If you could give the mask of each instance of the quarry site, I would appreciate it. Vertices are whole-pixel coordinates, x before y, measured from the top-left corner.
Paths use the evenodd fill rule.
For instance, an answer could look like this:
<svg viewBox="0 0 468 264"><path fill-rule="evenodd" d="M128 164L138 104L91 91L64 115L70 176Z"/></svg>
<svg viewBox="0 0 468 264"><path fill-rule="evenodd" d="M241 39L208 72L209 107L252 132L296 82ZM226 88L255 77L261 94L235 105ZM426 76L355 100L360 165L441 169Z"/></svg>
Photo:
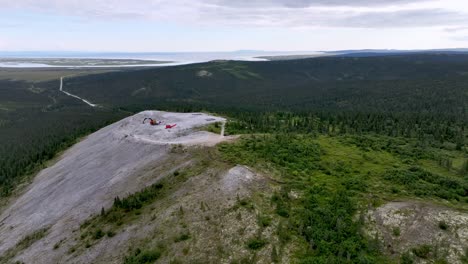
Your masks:
<svg viewBox="0 0 468 264"><path fill-rule="evenodd" d="M108 126L88 136L63 153L56 161L37 175L34 180L1 209L0 222L0 263L120 263L130 253L149 246L163 250L164 254L158 257L158 263L235 263L239 261L262 263L271 263L271 256L277 254L278 230L282 226L280 217L274 214L269 198L278 187L277 183L269 177L241 164L231 166L209 159L214 146L221 142L236 140L236 136L224 136L224 126L227 119L203 113L176 113L156 111L144 111ZM367 229L368 236L378 238L389 255L406 253L404 249L420 245L438 245L437 251L432 251L425 254L442 254L452 263L458 263L468 242L468 213L438 206L409 201L387 203L366 213ZM162 188L168 186L154 202L129 214L116 216L111 208L116 202L116 196L122 198L147 188ZM266 236L271 241L252 256L246 245L253 237ZM281 249L281 253L275 262L288 264L297 244L293 241ZM207 132L199 128L216 123L220 125L220 133ZM290 198L299 197L302 193L289 193Z"/></svg>
<svg viewBox="0 0 468 264"><path fill-rule="evenodd" d="M100 212L101 208L110 207L115 197L133 193L151 184L181 167L189 166L191 160L185 155L171 154L171 150L176 146L210 146L230 138L204 131L196 131L195 128L217 122L225 123L223 118L197 113L183 114L153 111L145 111L104 128L82 140L64 153L54 164L40 172L19 197L2 211L0 218L0 255L8 255L23 238L42 230L47 230L47 234L41 239L22 251L15 253L16 259L28 263L48 263L52 260L63 263L65 246L58 250L52 250L54 245L60 241L64 244L73 242L63 239L72 237L74 229L92 215ZM142 122L146 116L152 118L177 125L167 130L165 125L152 126ZM87 253L82 259L78 258L72 261L79 263L95 262ZM229 190L242 182L241 178L227 184ZM115 241L122 240L116 236ZM159 174L155 175L156 170Z"/></svg>

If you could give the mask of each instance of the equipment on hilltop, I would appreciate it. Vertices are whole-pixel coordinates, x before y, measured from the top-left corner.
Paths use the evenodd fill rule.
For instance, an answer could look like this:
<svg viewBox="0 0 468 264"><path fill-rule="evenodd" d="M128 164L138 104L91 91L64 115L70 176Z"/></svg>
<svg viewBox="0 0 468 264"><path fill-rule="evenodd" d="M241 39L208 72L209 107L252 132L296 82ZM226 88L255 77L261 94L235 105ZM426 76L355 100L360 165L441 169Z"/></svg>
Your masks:
<svg viewBox="0 0 468 264"><path fill-rule="evenodd" d="M156 125L158 125L162 123L162 121L157 121L151 118L144 118L143 123L144 125L147 119L148 121L149 119L149 124L153 126Z"/></svg>

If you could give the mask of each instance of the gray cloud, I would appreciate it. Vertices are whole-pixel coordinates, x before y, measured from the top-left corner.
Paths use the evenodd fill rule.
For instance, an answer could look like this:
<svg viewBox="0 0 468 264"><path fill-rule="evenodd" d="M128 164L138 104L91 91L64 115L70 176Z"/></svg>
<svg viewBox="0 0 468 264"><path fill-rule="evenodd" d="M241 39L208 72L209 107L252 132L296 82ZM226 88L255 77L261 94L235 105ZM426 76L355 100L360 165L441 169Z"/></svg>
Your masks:
<svg viewBox="0 0 468 264"><path fill-rule="evenodd" d="M460 27L453 27L445 28L444 31L450 33L454 33L462 31L468 31L468 26L462 26Z"/></svg>
<svg viewBox="0 0 468 264"><path fill-rule="evenodd" d="M337 6L358 7L381 6L388 6L422 2L426 2L429 0L213 0L212 2L217 5L222 6L241 7L277 7L279 6L293 8L302 8L316 6Z"/></svg>
<svg viewBox="0 0 468 264"><path fill-rule="evenodd" d="M464 13L439 9L420 9L389 11L347 11L330 9L326 10L316 10L312 8L302 9L279 8L267 9L246 9L240 10L233 8L216 6L218 7L208 7L203 10L203 16L209 17L219 23L231 24L233 25L237 24L261 26L313 27L331 27L354 28L402 28L415 27L456 26L468 24L468 16Z"/></svg>
<svg viewBox="0 0 468 264"><path fill-rule="evenodd" d="M70 15L78 17L107 20L112 19L132 20L136 19L174 22L179 24L202 25L243 25L263 27L332 27L355 28L397 28L420 27L433 27L460 28L468 25L468 15L460 11L452 11L439 8L418 8L414 5L410 8L386 9L386 6L393 6L399 4L411 4L425 2L429 0L285 0L140 0L136 2L132 0L61 0L0 0L0 10L5 8L28 9L55 14Z"/></svg>
<svg viewBox="0 0 468 264"><path fill-rule="evenodd" d="M456 36L449 38L456 41L464 42L467 42L468 40L468 35L463 35L465 36Z"/></svg>
<svg viewBox="0 0 468 264"><path fill-rule="evenodd" d="M366 28L380 28L413 27L429 27L433 26L456 25L468 23L468 18L466 14L439 9L425 9L421 10L408 10L389 12L366 12L348 17L338 22L337 26L359 27Z"/></svg>

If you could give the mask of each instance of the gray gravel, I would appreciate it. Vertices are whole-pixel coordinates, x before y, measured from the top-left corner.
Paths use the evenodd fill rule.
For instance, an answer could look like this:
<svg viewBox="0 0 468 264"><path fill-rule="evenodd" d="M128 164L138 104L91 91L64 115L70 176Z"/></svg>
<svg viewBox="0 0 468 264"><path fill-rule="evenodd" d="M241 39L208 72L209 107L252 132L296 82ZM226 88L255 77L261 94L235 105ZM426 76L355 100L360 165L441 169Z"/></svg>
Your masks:
<svg viewBox="0 0 468 264"><path fill-rule="evenodd" d="M99 212L102 207L109 207L117 195L122 196L128 193L132 193L149 184L138 177L137 170L151 164L164 163L172 144L184 144L188 145L203 144L212 145L224 140L223 136L203 131L195 131L194 128L216 122L226 122L223 118L203 114L183 113L174 113L155 111L144 111L106 127L92 134L66 151L54 165L41 171L24 193L4 209L0 216L0 255L17 244L21 239L39 229L46 227L50 227L48 235L19 254L21 260L27 263L48 263L54 253L52 246L69 233L88 217ZM143 117L149 117L164 121L163 125L153 126L142 123ZM178 124L173 129L165 129L165 124Z"/></svg>

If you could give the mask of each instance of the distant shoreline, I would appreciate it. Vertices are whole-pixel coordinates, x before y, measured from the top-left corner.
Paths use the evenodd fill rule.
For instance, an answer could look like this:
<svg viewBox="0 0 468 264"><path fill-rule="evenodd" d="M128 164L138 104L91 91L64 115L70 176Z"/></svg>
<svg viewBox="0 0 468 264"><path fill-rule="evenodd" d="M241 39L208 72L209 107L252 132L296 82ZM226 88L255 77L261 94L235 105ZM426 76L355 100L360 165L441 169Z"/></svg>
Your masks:
<svg viewBox="0 0 468 264"><path fill-rule="evenodd" d="M260 56L255 58L264 59L270 61L292 60L301 59L314 58L327 56L331 56L333 54L305 54L301 55L285 55L267 56Z"/></svg>
<svg viewBox="0 0 468 264"><path fill-rule="evenodd" d="M252 51L240 51L236 52L203 52L145 53L85 53L63 52L0 52L0 68L116 68L173 66L221 60L254 61L267 61L267 59L262 57L279 56L291 56L301 54L319 55L323 53L315 52L274 52Z"/></svg>
<svg viewBox="0 0 468 264"><path fill-rule="evenodd" d="M0 67L3 68L97 68L132 67L155 66L159 66L174 63L173 61L142 60L140 59L118 59L96 58L0 58Z"/></svg>

